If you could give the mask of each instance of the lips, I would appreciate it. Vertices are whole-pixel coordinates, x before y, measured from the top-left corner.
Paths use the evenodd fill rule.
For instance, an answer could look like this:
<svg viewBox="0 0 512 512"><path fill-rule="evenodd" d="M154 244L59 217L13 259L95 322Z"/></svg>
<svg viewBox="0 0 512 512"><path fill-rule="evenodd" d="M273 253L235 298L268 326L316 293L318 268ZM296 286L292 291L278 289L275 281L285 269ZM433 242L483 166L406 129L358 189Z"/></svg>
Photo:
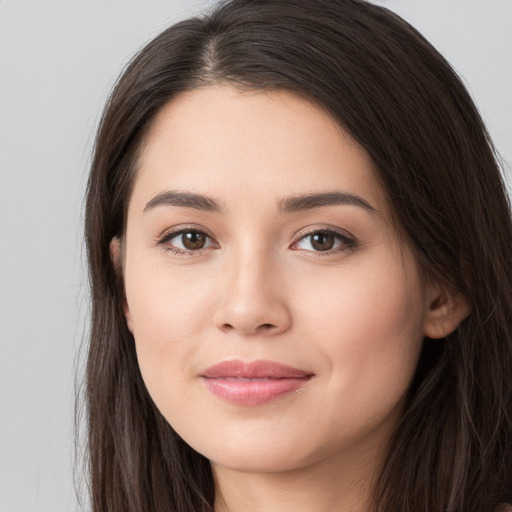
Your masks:
<svg viewBox="0 0 512 512"><path fill-rule="evenodd" d="M266 403L298 390L305 386L313 377L312 373L275 362L262 360L251 362L246 362L238 360L232 360L217 364L205 370L201 375L202 379L209 391L223 399L239 405L257 405Z"/></svg>

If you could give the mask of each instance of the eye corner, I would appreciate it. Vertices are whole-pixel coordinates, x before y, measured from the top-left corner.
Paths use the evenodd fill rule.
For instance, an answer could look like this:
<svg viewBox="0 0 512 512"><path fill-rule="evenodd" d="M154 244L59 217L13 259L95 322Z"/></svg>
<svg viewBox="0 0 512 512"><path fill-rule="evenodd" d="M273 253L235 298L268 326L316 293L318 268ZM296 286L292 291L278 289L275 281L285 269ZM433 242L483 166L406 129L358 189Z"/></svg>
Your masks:
<svg viewBox="0 0 512 512"><path fill-rule="evenodd" d="M197 256L207 250L219 248L219 244L211 234L205 229L201 227L188 225L181 225L169 229L163 232L155 241L155 245L161 247L166 251L176 255L185 256ZM181 235L181 239L177 242L171 243L174 239L178 239ZM183 236L187 234L192 235L188 239Z"/></svg>
<svg viewBox="0 0 512 512"><path fill-rule="evenodd" d="M314 227L298 233L294 241L289 249L310 253L315 255L315 257L322 256L337 255L354 250L358 245L356 238L352 235L344 230L338 229L331 227ZM300 243L310 238L309 244L309 248L299 246ZM316 236L320 238L315 241L311 239ZM321 247L323 243L327 246L325 248Z"/></svg>

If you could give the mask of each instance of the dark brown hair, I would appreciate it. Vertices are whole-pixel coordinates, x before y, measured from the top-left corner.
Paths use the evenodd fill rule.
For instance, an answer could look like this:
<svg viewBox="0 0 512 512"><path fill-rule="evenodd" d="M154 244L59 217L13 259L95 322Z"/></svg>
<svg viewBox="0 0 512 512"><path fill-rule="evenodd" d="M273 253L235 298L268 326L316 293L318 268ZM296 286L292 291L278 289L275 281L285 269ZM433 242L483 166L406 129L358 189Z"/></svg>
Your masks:
<svg viewBox="0 0 512 512"><path fill-rule="evenodd" d="M214 488L209 462L183 442L156 409L143 383L137 363L133 337L127 328L122 307L123 285L110 259L109 246L112 237L122 236L140 142L158 111L179 93L209 84L227 84L244 89L274 89L291 91L325 108L371 155L393 211L396 224L425 274L469 298L473 311L454 333L442 340L425 340L417 371L410 388L405 414L393 439L388 458L373 497L372 509L381 512L491 512L498 503L510 500L512 484L512 395L510 383L512 360L512 229L509 208L494 150L474 104L450 65L416 30L390 11L359 0L235 0L220 4L209 14L179 22L155 38L130 63L112 92L100 124L87 191L85 228L90 270L92 318L86 380L89 461L93 512L193 512L213 510Z"/></svg>

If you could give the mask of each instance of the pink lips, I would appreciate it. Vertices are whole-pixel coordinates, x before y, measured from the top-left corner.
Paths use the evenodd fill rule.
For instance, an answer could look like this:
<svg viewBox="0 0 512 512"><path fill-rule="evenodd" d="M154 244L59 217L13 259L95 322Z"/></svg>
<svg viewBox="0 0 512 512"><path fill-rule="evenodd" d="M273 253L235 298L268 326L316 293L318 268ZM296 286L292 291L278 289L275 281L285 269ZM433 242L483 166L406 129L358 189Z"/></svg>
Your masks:
<svg viewBox="0 0 512 512"><path fill-rule="evenodd" d="M308 372L275 362L261 360L253 362L245 362L238 360L231 360L214 365L202 373L201 377L208 389L216 395L228 401L242 405L259 405L273 400L280 396L300 389L310 380L313 374Z"/></svg>

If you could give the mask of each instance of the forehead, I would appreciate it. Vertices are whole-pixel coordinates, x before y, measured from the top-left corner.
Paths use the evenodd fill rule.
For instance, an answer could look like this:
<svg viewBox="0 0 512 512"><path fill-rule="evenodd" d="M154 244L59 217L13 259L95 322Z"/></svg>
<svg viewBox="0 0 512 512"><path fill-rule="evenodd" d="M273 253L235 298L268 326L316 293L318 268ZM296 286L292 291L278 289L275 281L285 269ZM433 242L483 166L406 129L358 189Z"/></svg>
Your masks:
<svg viewBox="0 0 512 512"><path fill-rule="evenodd" d="M325 110L291 93L282 91L240 91L229 87L209 86L181 94L162 108L155 118L146 136L140 153L132 200L141 204L169 188L200 193L219 198L224 203L270 200L278 200L285 196L337 190L362 196L380 210L385 206L385 198L369 155Z"/></svg>

